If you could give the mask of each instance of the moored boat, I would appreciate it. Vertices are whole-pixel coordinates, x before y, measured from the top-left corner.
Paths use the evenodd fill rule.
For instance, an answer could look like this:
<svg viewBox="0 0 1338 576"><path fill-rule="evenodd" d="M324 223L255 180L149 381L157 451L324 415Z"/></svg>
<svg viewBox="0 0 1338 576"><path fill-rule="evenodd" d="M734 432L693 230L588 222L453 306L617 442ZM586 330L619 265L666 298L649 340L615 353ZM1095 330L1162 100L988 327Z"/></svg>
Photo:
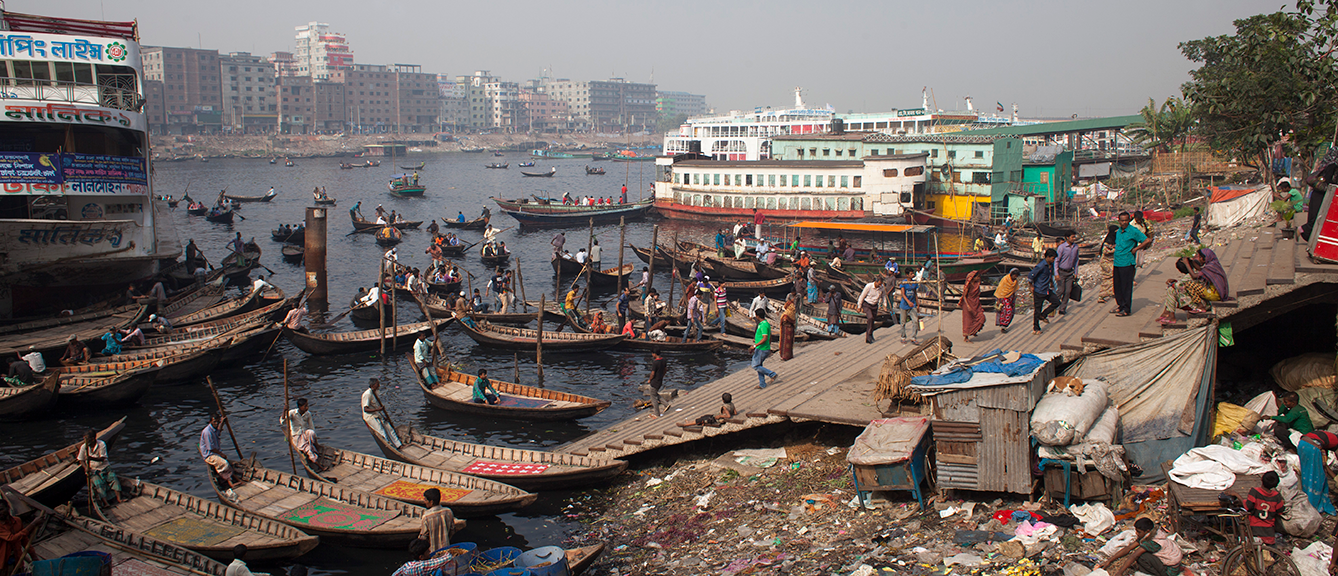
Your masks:
<svg viewBox="0 0 1338 576"><path fill-rule="evenodd" d="M500 348L533 350L538 340L538 332L534 329L493 325L489 323L470 320L458 324L472 338L481 345ZM599 350L610 348L622 341L627 336L619 334L593 334L558 332L545 330L543 334L543 347L545 351L557 352Z"/></svg>
<svg viewBox="0 0 1338 576"><path fill-rule="evenodd" d="M569 226L588 225L592 218L597 223L617 222L621 219L634 220L643 218L653 206L652 200L623 204L610 204L590 206L581 206L551 202L531 202L527 199L518 201L493 198L502 210L519 222L522 227Z"/></svg>
<svg viewBox="0 0 1338 576"><path fill-rule="evenodd" d="M247 293L238 297L199 311L170 318L175 328L184 328L196 324L204 323L222 319L248 312L259 308L259 299L260 291L252 290Z"/></svg>
<svg viewBox="0 0 1338 576"><path fill-rule="evenodd" d="M490 216L482 216L473 220L461 222L456 219L449 219L443 218L442 221L447 228L453 228L471 230L483 230L490 221Z"/></svg>
<svg viewBox="0 0 1338 576"><path fill-rule="evenodd" d="M60 383L59 373L51 373L33 384L17 387L0 387L0 420L17 420L29 417L44 412L54 406L57 400Z"/></svg>
<svg viewBox="0 0 1338 576"><path fill-rule="evenodd" d="M98 341L108 328L125 329L135 326L147 315L147 306L127 306L106 317L97 317L70 324L57 324L43 325L27 331L17 331L0 335L0 354L8 358L17 355L27 354L31 345L48 357L54 354L57 358L62 354L70 336L74 334L79 340L94 346L99 346Z"/></svg>
<svg viewBox="0 0 1338 576"><path fill-rule="evenodd" d="M311 354L320 355L339 354L378 349L380 345L381 329L346 332L316 334L286 329L283 331L291 343L300 349ZM419 334L431 334L432 328L428 321L398 326L397 334L391 327L386 327L385 336L389 342L394 332L401 347L411 345ZM449 324L453 320L448 318L443 320L434 320L438 329Z"/></svg>
<svg viewBox="0 0 1338 576"><path fill-rule="evenodd" d="M163 384L180 382L208 374L218 365L227 349L232 343L232 338L217 338L206 341L135 350L111 356L93 358L93 362L102 362L117 363L162 360L167 361L153 382Z"/></svg>
<svg viewBox="0 0 1338 576"><path fill-rule="evenodd" d="M79 442L0 472L0 485L6 485L44 505L53 507L66 503L81 489L86 485L85 471L77 461L78 452L83 442ZM97 438L105 442L110 450L124 429L126 418L122 417L97 433Z"/></svg>
<svg viewBox="0 0 1338 576"><path fill-rule="evenodd" d="M52 523L66 528L62 533L46 538L42 538L32 543L31 553L36 559L54 561L58 567L64 563L59 560L69 556L105 555L108 561L108 571L114 574L213 576L226 576L226 565L207 556L160 540L87 517L54 514ZM56 572L63 575L72 572Z"/></svg>
<svg viewBox="0 0 1338 576"><path fill-rule="evenodd" d="M588 273L591 284L610 286L616 285L620 279L626 284L635 271L634 265L626 262L621 269L614 267L603 269L594 269L586 270L587 264L578 263L574 259L562 257L553 257L551 263L556 273L560 274L564 278L576 278L578 274L584 276Z"/></svg>
<svg viewBox="0 0 1338 576"><path fill-rule="evenodd" d="M109 364L63 367L60 378L59 403L93 407L136 402L147 393L162 366L166 364L165 360L139 361ZM109 367L124 366L124 368L108 370Z"/></svg>
<svg viewBox="0 0 1338 576"><path fill-rule="evenodd" d="M566 420L586 417L597 413L610 406L610 401L541 388L537 388L499 380L491 380L492 386L497 390L501 401L497 405L473 402L473 384L478 376L455 371L448 367L435 367L440 382L430 387L423 378L421 370L410 354L409 360L414 367L418 382L428 401L435 407L450 411L491 415L496 417L545 421Z"/></svg>
<svg viewBox="0 0 1338 576"><path fill-rule="evenodd" d="M658 341L645 338L628 338L619 343L615 348L619 350L648 351L656 351L662 353L682 353L711 351L720 348L722 343L705 337L708 330L703 330L704 339L699 341L690 341L684 342L679 338L670 338Z"/></svg>

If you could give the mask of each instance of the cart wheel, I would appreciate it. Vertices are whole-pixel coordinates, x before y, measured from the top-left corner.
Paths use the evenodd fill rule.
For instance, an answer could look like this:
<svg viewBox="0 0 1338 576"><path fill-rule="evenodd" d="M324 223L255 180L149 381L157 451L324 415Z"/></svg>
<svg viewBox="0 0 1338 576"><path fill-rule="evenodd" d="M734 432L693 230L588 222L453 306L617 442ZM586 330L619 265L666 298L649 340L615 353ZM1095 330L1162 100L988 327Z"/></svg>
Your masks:
<svg viewBox="0 0 1338 576"><path fill-rule="evenodd" d="M931 441L925 453L925 478L929 486L927 494L938 494L938 485L936 475L936 450L935 443Z"/></svg>

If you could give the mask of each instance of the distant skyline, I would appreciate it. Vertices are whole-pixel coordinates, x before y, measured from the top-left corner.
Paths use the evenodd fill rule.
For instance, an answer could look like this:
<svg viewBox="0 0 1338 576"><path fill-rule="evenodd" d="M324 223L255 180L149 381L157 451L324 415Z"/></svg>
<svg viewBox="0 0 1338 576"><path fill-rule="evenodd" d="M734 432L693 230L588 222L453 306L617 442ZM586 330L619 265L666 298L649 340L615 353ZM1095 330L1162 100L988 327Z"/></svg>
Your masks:
<svg viewBox="0 0 1338 576"><path fill-rule="evenodd" d="M788 0L660 3L615 1L454 3L419 0L373 3L342 0L267 2L245 0L224 4L154 0L112 3L104 0L8 0L7 8L17 12L88 19L139 20L142 44L251 52L260 55L293 49L295 27L316 20L347 36L358 64L420 64L425 72L464 75L483 69L512 82L538 77L548 68L554 77L588 81L618 77L637 82L654 81L660 89L703 94L718 113L762 107L790 108L795 87L803 87L806 103L813 107L833 106L839 113L920 107L922 86L932 90L931 105L944 110L965 109L964 96L972 96L977 109L993 113L1001 102L1009 113L1015 102L1022 117L1108 116L1137 113L1150 97L1158 101L1177 94L1194 66L1177 49L1178 42L1234 33L1233 20L1280 9L1283 3L1239 0L1128 1L1115 3L1005 0L953 4L856 0L822 6Z"/></svg>

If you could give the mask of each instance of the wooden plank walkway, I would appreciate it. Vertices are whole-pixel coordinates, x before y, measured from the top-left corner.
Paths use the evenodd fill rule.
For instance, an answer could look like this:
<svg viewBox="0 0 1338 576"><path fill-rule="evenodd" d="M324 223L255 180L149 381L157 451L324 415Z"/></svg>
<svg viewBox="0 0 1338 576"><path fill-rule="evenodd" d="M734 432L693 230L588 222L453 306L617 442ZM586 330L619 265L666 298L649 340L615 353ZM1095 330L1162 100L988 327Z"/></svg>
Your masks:
<svg viewBox="0 0 1338 576"><path fill-rule="evenodd" d="M866 344L862 335L797 346L794 359L782 362L774 353L765 364L780 375L779 380L763 389L757 388L757 372L747 368L680 394L663 417L653 418L647 413L626 419L556 449L560 451L620 458L668 445L678 444L787 421L818 421L860 426L884 415L871 400L882 365L889 354L904 354L914 346L899 342L900 325L877 329L874 344ZM938 316L932 309L923 314L920 341L940 334L951 342L953 355L965 357L995 349L1069 353L1133 343L1162 336L1164 329L1184 329L1191 320L1181 310L1175 324L1164 327L1158 323L1167 279L1178 277L1173 253L1146 263L1137 272L1133 296L1133 314L1125 318L1112 315L1113 301L1098 302L1099 284L1084 285L1084 301L1070 303L1067 313L1044 325L1040 334L1032 333L1032 311L1017 315L1006 333L995 325L995 314L987 313L986 327L969 342L963 342L960 310ZM1218 232L1207 245L1223 242L1219 252L1237 301L1216 305L1205 317L1223 317L1314 281L1338 282L1338 266L1310 263L1305 247L1290 239L1281 239L1274 226ZM730 392L740 416L719 426L690 425L700 416L718 413L721 393Z"/></svg>

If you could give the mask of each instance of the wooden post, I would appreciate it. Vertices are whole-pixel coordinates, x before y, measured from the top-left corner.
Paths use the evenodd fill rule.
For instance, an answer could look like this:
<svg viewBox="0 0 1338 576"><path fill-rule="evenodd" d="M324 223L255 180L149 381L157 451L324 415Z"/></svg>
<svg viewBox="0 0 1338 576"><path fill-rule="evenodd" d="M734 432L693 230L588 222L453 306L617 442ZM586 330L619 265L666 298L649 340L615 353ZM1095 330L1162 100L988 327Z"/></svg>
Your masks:
<svg viewBox="0 0 1338 576"><path fill-rule="evenodd" d="M659 251L658 244L658 238L659 226L654 224L653 229L651 253L648 265L648 282L643 294L648 294L653 287L653 283L655 267L655 263Z"/></svg>
<svg viewBox="0 0 1338 576"><path fill-rule="evenodd" d="M616 289L618 294L622 294L624 277L623 271L624 261L625 231L625 217L620 217L620 231L619 254Z"/></svg>
<svg viewBox="0 0 1338 576"><path fill-rule="evenodd" d="M555 261L553 261L555 272L555 298L560 301L563 296L561 293L562 278L561 267L562 269L561 262L556 261L562 256L555 253L553 257Z"/></svg>
<svg viewBox="0 0 1338 576"><path fill-rule="evenodd" d="M593 218L589 219L589 235L587 252L587 256L585 264L586 279L587 283L586 288L585 314L589 315L590 303L589 293L591 292L591 282L593 263L592 257L593 235Z"/></svg>
<svg viewBox="0 0 1338 576"><path fill-rule="evenodd" d="M391 351L397 349L398 326L397 309L397 298L393 293L399 289L392 277L392 297L390 298L392 317L392 342ZM397 273L396 264L392 262L391 267L392 275Z"/></svg>
<svg viewBox="0 0 1338 576"><path fill-rule="evenodd" d="M222 403L211 378L207 375L206 381L216 402L219 412L220 417L225 418L225 423L234 446L237 451L239 460L243 458L240 448L230 423L226 421L226 412L223 407Z"/></svg>
<svg viewBox="0 0 1338 576"><path fill-rule="evenodd" d="M544 376L542 354L542 343L544 331L544 311L546 304L545 298L546 294L541 294L538 310L536 314L538 326L537 330L536 347L537 379L542 387Z"/></svg>
<svg viewBox="0 0 1338 576"><path fill-rule="evenodd" d="M520 256L516 256L515 270L516 274L516 282L519 288L521 299L520 301L524 307L525 311L529 309L529 305L526 299L526 296L523 279Z"/></svg>
<svg viewBox="0 0 1338 576"><path fill-rule="evenodd" d="M284 359L283 370L284 398L283 412L284 416L283 423L286 442L290 456L290 462L292 466L293 474L297 474L295 461L295 457L291 433L291 423L288 418L289 404L289 393L287 373L287 359Z"/></svg>
<svg viewBox="0 0 1338 576"><path fill-rule="evenodd" d="M378 308L379 335L380 337L380 353L384 359L385 353L385 312L383 304L385 292L384 280L385 272L385 262L384 257L380 259L377 283L378 287L378 295L375 304Z"/></svg>
<svg viewBox="0 0 1338 576"><path fill-rule="evenodd" d="M668 292L668 300L667 305L671 313L675 310L674 305L674 293L675 283L678 273L676 258L671 258L670 262L671 266L671 280ZM673 244L669 253L673 254L677 252L678 244L678 232L676 229L673 239Z"/></svg>
<svg viewBox="0 0 1338 576"><path fill-rule="evenodd" d="M513 382L520 384L520 376L518 366L518 352L513 354Z"/></svg>
<svg viewBox="0 0 1338 576"><path fill-rule="evenodd" d="M939 297L938 314L938 326L936 338L939 338L938 347L938 357L937 362L941 363L943 351L942 341L943 335L942 331L943 311L943 303L945 296L941 293ZM939 255L939 237L936 231L934 235L935 251L934 255L935 261L935 272L937 277L941 282L942 278Z"/></svg>

